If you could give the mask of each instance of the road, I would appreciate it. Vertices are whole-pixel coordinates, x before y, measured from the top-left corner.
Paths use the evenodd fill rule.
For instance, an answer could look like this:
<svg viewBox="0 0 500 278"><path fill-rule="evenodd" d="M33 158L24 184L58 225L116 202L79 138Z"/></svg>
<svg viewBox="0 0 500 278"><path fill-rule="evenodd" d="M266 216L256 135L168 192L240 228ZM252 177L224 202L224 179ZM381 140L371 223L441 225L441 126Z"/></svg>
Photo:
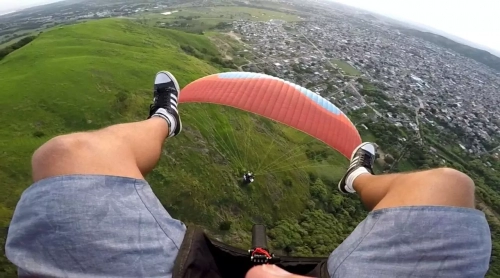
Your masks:
<svg viewBox="0 0 500 278"><path fill-rule="evenodd" d="M423 139L421 135L421 131L419 119L419 111L422 109L424 109L424 105L422 101L419 97L417 97L419 104L416 109L415 111L415 115L416 125L418 129L416 133L417 133L417 136L421 144L422 146L423 144Z"/></svg>

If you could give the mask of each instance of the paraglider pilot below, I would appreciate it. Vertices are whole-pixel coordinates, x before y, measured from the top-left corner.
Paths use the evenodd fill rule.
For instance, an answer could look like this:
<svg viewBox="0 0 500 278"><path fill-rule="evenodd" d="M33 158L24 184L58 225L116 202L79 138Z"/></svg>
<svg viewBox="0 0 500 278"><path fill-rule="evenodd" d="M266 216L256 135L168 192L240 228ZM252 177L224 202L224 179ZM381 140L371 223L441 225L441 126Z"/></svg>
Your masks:
<svg viewBox="0 0 500 278"><path fill-rule="evenodd" d="M58 136L47 142L34 153L32 160L32 174L34 183L22 195L10 224L6 246L6 257L17 266L20 276L49 277L170 277L187 229L183 223L171 217L161 204L144 178L158 163L164 141L179 134L182 126L177 107L180 88L173 75L167 72L159 72L155 78L153 103L147 120L110 126L101 130ZM453 169L443 168L410 173L375 175L372 170L375 156L374 144L362 143L352 154L350 166L339 184L339 190L345 193L357 193L370 213L338 248L332 252L327 262L330 277L483 277L488 270L491 251L491 237L488 224L483 213L475 209L474 182L465 174ZM297 277L272 264L251 268L246 277Z"/></svg>
<svg viewBox="0 0 500 278"><path fill-rule="evenodd" d="M246 172L243 176L243 183L245 184L249 184L254 182L254 174L250 171Z"/></svg>

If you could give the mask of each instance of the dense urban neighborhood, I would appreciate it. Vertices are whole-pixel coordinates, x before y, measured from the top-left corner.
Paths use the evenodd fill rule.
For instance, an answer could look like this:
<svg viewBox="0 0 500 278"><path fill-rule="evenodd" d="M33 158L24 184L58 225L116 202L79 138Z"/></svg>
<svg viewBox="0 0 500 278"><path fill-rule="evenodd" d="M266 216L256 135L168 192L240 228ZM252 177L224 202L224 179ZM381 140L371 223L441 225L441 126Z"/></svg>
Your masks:
<svg viewBox="0 0 500 278"><path fill-rule="evenodd" d="M422 121L440 129L449 128L463 131L461 148L472 154L483 154L494 138L498 138L500 132L498 119L500 115L498 107L499 101L497 94L500 87L500 73L473 60L418 38L408 36L392 25L388 25L376 19L368 19L364 16L340 12L336 12L331 18L290 24L279 20L264 22L239 21L234 23L234 29L250 47L257 59L245 67L245 70L256 71L260 70L298 83L327 98L341 107L344 112L370 106L376 112L372 116L381 116L398 126L406 126L418 132L419 126L414 112L416 108ZM359 92L363 89L364 79L375 85L387 98L386 102L389 107L407 107L411 113L388 111L376 103L368 101Z"/></svg>

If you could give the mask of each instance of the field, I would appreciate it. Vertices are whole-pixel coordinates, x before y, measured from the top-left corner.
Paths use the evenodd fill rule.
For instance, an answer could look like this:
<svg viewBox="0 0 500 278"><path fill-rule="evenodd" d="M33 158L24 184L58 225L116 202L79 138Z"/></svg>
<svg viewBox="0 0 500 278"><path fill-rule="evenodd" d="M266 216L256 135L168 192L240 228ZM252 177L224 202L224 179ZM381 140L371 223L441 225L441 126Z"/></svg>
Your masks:
<svg viewBox="0 0 500 278"><path fill-rule="evenodd" d="M339 60L335 60L332 62L345 72L345 74L352 76L357 76L361 75L361 72L346 62L344 61Z"/></svg>
<svg viewBox="0 0 500 278"><path fill-rule="evenodd" d="M191 17L200 16L199 20L214 19L221 19L225 20L232 19L253 20L258 21L268 21L272 19L277 19L287 21L300 21L300 18L295 15L270 10L247 7L233 6L219 6L215 7L203 7L198 8L196 7L183 9L164 17L165 19L170 20L182 17ZM173 11L165 11L169 13Z"/></svg>
<svg viewBox="0 0 500 278"><path fill-rule="evenodd" d="M148 27L130 20L108 19L55 28L42 34L34 41L4 58L0 63L0 164L1 193L0 200L0 225L2 229L1 242L5 237L4 233L20 195L31 183L30 159L34 150L54 136L65 133L97 129L116 123L143 120L147 114L153 76L158 70L167 69L174 73L182 87L197 78L219 71L216 67L206 61L220 54L209 37L172 30ZM238 246L245 247L249 245L251 225L255 222L267 223L271 232L282 229L282 225L322 213L326 215L326 203L342 201L354 210L338 215L340 223L335 234L321 233L314 236L329 237L329 245L323 245L322 249L297 249L297 254L310 255L327 255L354 227L365 213L354 198L341 196L334 188L347 166L347 160L320 142L293 129L245 112L208 104L181 104L180 109L185 128L182 135L166 143L160 164L147 178L162 203L172 215L188 224L200 225L219 238ZM256 182L249 187L241 187L239 180L244 169L256 171ZM316 208L314 215L309 214L315 199L311 188L319 188L323 200ZM13 276L13 270L0 256L0 277ZM181 48L188 45L206 58L201 60L185 53ZM314 220L314 225L305 223L303 229L316 229L315 225L325 226L323 222ZM277 235L275 248L286 248L281 243L287 239ZM223 222L232 224L230 230L221 231L219 227ZM329 215L326 219L337 216Z"/></svg>
<svg viewBox="0 0 500 278"><path fill-rule="evenodd" d="M223 58L230 60L241 70L241 66L250 63L250 62L254 56L249 50L245 51L248 47L240 41L239 37L235 33L231 32L227 33L213 32L206 32L206 35L217 48L221 54Z"/></svg>
<svg viewBox="0 0 500 278"><path fill-rule="evenodd" d="M162 13L148 13L136 15L136 18L143 21L152 26L166 26L192 32L201 32L213 28L222 22L231 22L237 20L268 21L272 19L277 19L287 21L298 21L302 20L298 16L288 13L256 8L235 6L217 6L213 7L192 7L162 11ZM169 12L172 14L166 15L161 14Z"/></svg>

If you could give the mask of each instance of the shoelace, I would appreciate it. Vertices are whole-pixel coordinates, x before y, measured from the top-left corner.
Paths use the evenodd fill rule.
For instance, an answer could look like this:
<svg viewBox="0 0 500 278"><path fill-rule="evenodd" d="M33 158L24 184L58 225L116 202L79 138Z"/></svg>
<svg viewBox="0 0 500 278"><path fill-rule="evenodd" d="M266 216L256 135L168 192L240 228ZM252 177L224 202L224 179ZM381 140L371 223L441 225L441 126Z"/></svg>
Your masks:
<svg viewBox="0 0 500 278"><path fill-rule="evenodd" d="M158 91L156 95L156 99L155 103L157 107L170 107L171 104L172 106L171 99L171 95L176 92L176 89L169 87L164 88L158 89Z"/></svg>
<svg viewBox="0 0 500 278"><path fill-rule="evenodd" d="M373 160L373 155L367 152L363 151L361 155L359 157L359 163L364 167L371 170L373 165L372 166Z"/></svg>

